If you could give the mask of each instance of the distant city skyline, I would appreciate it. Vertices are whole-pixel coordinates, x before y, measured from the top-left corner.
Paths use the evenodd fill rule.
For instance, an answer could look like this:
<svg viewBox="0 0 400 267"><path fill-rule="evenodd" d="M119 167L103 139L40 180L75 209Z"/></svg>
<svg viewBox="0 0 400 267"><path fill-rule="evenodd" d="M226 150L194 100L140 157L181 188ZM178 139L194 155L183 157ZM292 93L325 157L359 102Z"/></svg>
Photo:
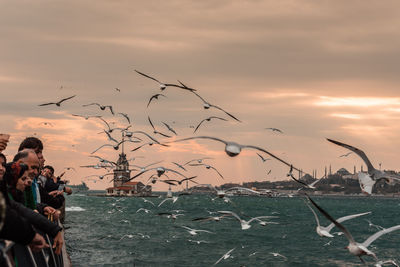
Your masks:
<svg viewBox="0 0 400 267"><path fill-rule="evenodd" d="M58 2L40 1L6 2L1 3L2 13L0 52L0 103L1 133L11 134L9 146L4 152L10 161L20 142L27 136L37 136L44 142L46 163L54 166L59 175L67 165L77 170L68 170L65 178L78 185L85 176L107 172L78 167L98 163L89 154L104 143L113 144L104 133L105 123L95 117L87 119L71 115L101 115L108 122L124 128L128 125L127 119L118 112L127 114L131 120L132 131L145 131L161 142L192 136L205 135L261 147L310 174L315 170L320 174L331 164L333 170L343 167L349 170L364 163L357 155L340 156L350 151L327 142L326 137L363 149L376 169L399 170L398 153L400 148L399 41L398 29L400 25L398 13L400 5L397 1L279 1L152 1L142 2L120 1L78 1ZM171 143L169 147L153 145L130 151L143 143L125 143L128 158L139 157L129 164L145 165L163 159L160 165L198 176L197 182L217 185L228 182L241 183L251 179L272 181L286 179L288 167L275 160L262 161L253 150L243 150L239 156L232 158L225 154L223 145L205 140ZM207 101L222 108L242 121L238 122L216 108L204 109L202 100L187 90L171 87L161 91L157 82L138 74L135 70L148 74L162 82L179 84L178 80L192 88ZM224 180L210 169L191 167L185 172L171 162L183 163L200 157L212 157L207 162L223 174ZM113 161L118 160L118 151L106 146L94 154ZM105 178L96 182L87 181L91 189L106 189L110 184ZM194 134L194 126L212 115L227 119L206 121ZM148 120L148 115L157 130L174 137L167 138L154 134ZM94 105L82 106L93 103L113 106L115 115ZM59 106L38 106L44 103L55 102L74 95ZM147 107L150 98L159 92L166 96L154 101ZM155 183L153 190L167 190L167 184ZM178 133L177 137L162 124L167 123ZM120 135L113 131L110 135L119 141ZM146 183L150 174L138 180ZM282 133L265 128L281 129ZM141 134L144 143L150 141Z"/></svg>

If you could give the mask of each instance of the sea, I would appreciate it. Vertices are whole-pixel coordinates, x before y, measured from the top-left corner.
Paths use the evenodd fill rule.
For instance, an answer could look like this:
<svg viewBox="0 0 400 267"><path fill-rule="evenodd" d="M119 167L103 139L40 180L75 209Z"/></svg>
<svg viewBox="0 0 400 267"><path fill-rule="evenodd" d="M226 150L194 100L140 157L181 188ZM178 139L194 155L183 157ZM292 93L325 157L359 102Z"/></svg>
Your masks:
<svg viewBox="0 0 400 267"><path fill-rule="evenodd" d="M174 203L172 198L159 205L166 197L166 193L159 192L159 197L142 198L93 196L90 192L74 194L66 197L66 205L65 236L67 247L73 266L241 266L374 266L375 261L372 257L364 256L365 265L355 256L350 254L345 248L348 242L345 236L340 234L337 228L333 228L334 238L319 237L316 232L316 219L305 203L305 197L280 197L234 196L224 199L209 195L181 195ZM400 199L369 196L311 196L313 200L335 218L357 213L368 212L372 213L342 223L358 242L363 242L381 227L387 228L400 224ZM400 262L400 230L382 236L370 245L369 249L381 260L391 259ZM269 222L264 226L254 219L249 229L243 230L239 221L230 215L218 221L201 221L193 219L219 215L217 211L232 211L245 221L258 216L275 216L264 220ZM317 212L322 226L327 226L330 222ZM196 235L191 235L185 227L200 230ZM179 214L174 220L168 213Z"/></svg>

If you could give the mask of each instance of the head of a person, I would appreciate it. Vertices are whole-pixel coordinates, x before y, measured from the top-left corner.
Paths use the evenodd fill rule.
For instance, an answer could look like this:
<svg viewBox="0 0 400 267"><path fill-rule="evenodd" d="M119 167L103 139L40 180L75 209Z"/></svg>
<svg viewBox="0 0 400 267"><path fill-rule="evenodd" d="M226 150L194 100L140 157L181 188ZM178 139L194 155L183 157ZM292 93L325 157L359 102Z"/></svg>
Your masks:
<svg viewBox="0 0 400 267"><path fill-rule="evenodd" d="M19 151L15 156L12 162L17 162L26 164L27 166L27 170L24 175L28 178L28 183L32 183L33 179L38 176L39 172L40 165L38 157L35 151L31 149L26 149Z"/></svg>
<svg viewBox="0 0 400 267"><path fill-rule="evenodd" d="M43 156L43 144L41 140L35 137L26 137L21 143L18 149L18 151L21 151L25 149L30 149L34 150L37 155L37 156L39 159L40 167L43 167L44 165L45 160Z"/></svg>
<svg viewBox="0 0 400 267"><path fill-rule="evenodd" d="M13 189L17 189L22 192L25 191L26 186L30 186L29 179L26 174L28 167L27 165L21 162L11 162L7 164L6 163L6 167L5 180L8 186L13 190Z"/></svg>
<svg viewBox="0 0 400 267"><path fill-rule="evenodd" d="M3 180L4 175L6 170L6 158L4 154L0 153L0 181Z"/></svg>
<svg viewBox="0 0 400 267"><path fill-rule="evenodd" d="M47 178L48 179L52 178L54 174L54 168L52 166L48 165L47 165L45 166L44 166L41 172L41 174Z"/></svg>

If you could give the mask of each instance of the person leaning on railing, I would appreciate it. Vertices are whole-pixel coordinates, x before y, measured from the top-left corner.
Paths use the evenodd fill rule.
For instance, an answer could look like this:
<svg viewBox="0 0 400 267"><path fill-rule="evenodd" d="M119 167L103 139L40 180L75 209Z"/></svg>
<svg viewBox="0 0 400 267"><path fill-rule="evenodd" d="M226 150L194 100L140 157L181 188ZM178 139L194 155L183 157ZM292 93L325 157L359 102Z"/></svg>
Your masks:
<svg viewBox="0 0 400 267"><path fill-rule="evenodd" d="M0 239L5 239L10 240L23 245L29 245L33 251L38 251L48 246L42 236L34 231L32 225L24 218L19 215L17 211L11 208L7 194L6 187L3 179L6 169L6 159L4 155L0 152L0 188L1 200L5 205L5 214L0 231Z"/></svg>
<svg viewBox="0 0 400 267"><path fill-rule="evenodd" d="M21 244L29 244L32 246L32 250L36 251L47 246L44 241L43 237L35 232L33 230L32 226L54 239L53 246L56 254L60 254L62 246L64 242L62 234L62 228L46 219L45 217L17 202L8 198L7 188L3 180L4 170L0 182L0 189L3 193L3 197L5 198L7 207L6 212L6 219L3 228L0 233L0 238L8 239ZM0 136L0 148L4 150L8 142L2 142L1 135ZM6 158L2 153L0 157L4 165L6 162Z"/></svg>

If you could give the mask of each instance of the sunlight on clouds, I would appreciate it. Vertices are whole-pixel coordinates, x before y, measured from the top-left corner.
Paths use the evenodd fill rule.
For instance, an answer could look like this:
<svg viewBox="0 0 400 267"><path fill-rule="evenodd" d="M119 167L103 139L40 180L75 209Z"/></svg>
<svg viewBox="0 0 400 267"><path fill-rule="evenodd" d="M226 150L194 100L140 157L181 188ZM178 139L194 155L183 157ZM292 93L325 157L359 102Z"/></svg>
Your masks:
<svg viewBox="0 0 400 267"><path fill-rule="evenodd" d="M301 92L283 91L277 91L275 92L255 92L251 93L251 96L257 98L261 97L264 98L268 99L273 98L287 98L304 97L309 96L309 94Z"/></svg>
<svg viewBox="0 0 400 267"><path fill-rule="evenodd" d="M340 97L334 97L320 96L318 100L313 103L317 106L336 107L344 106L353 107L372 107L381 106L400 105L400 98L380 97L344 97L338 98Z"/></svg>
<svg viewBox="0 0 400 267"><path fill-rule="evenodd" d="M364 125L346 125L341 127L344 131L348 132L350 135L363 137L364 138L378 137L381 139L385 137L394 136L398 134L393 132L393 128L388 126Z"/></svg>
<svg viewBox="0 0 400 267"><path fill-rule="evenodd" d="M362 118L363 117L359 114L353 114L337 113L332 113L334 114L330 114L330 116L335 117L343 118L348 119L357 119L357 120Z"/></svg>

